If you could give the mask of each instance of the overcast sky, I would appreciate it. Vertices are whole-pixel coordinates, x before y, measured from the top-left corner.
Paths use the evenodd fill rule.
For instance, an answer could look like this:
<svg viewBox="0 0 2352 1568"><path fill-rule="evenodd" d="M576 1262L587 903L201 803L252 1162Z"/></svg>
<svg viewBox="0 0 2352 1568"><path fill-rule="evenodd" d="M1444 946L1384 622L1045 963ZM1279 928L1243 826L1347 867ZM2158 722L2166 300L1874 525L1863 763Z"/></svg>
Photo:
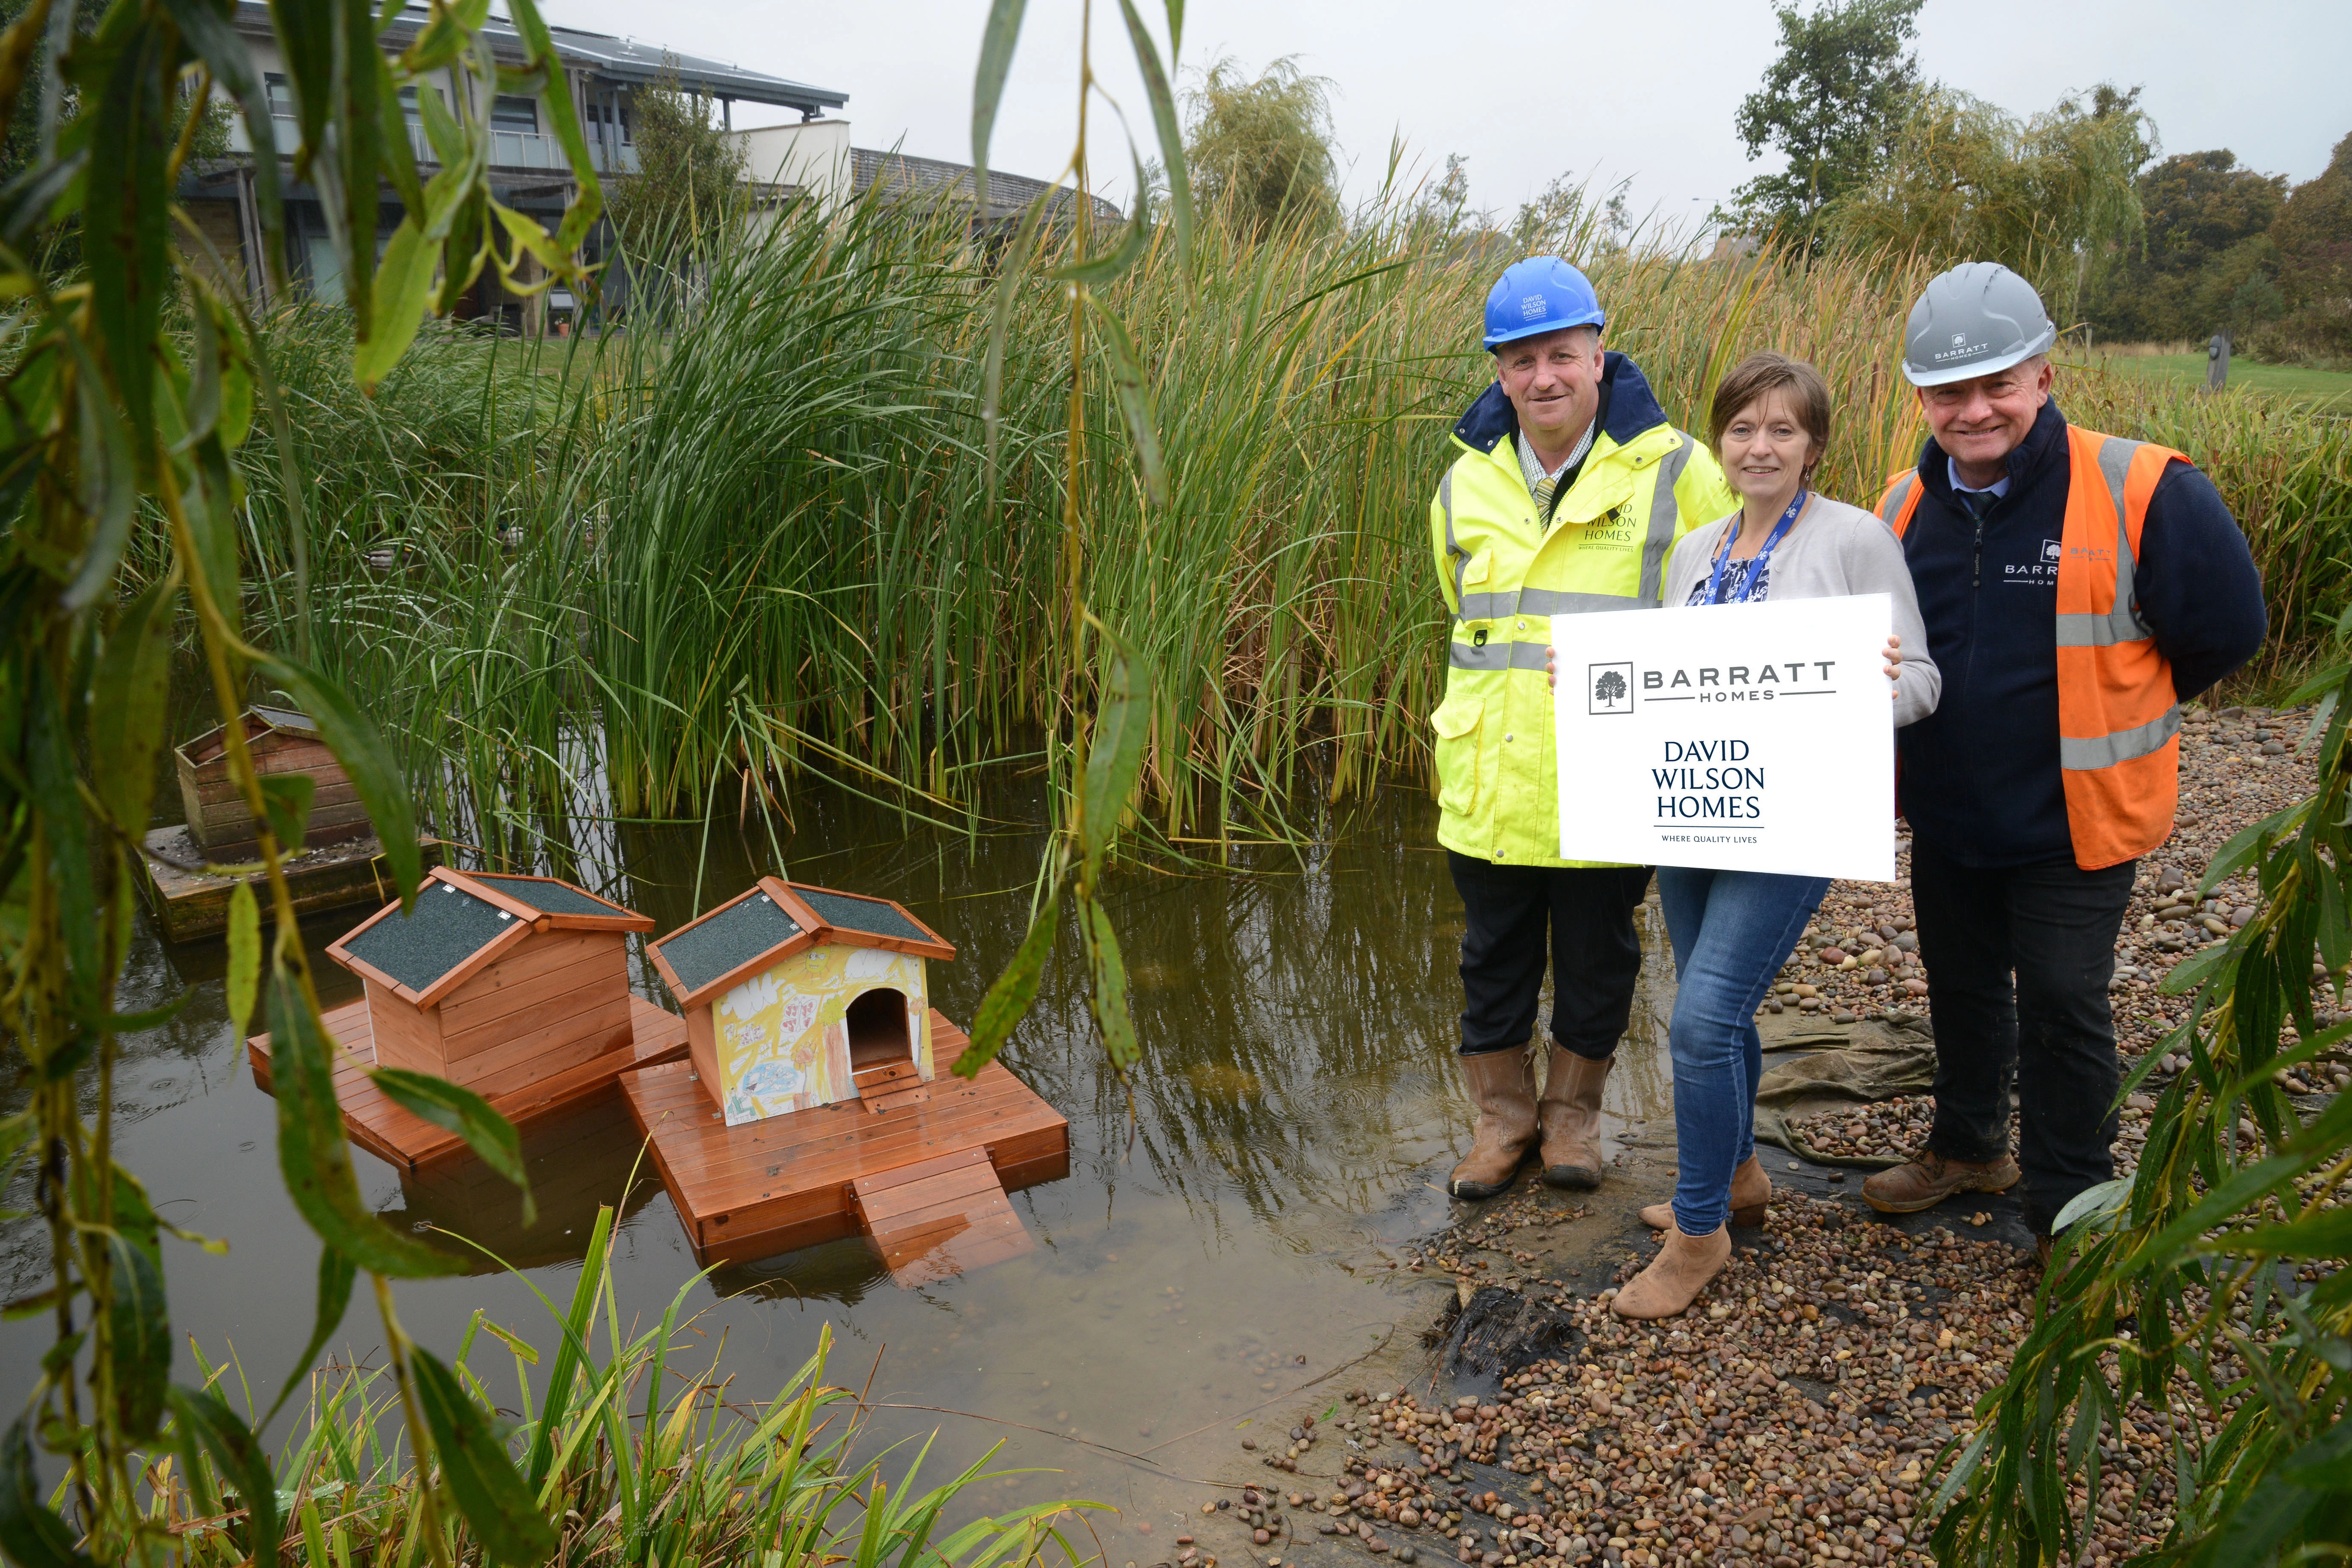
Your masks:
<svg viewBox="0 0 2352 1568"><path fill-rule="evenodd" d="M1335 124L1351 200L1371 195L1385 176L1392 136L1423 174L1454 152L1467 156L1472 204L1506 216L1558 173L1628 183L1632 210L1688 224L1767 163L1748 163L1731 129L1734 110L1769 59L1777 29L1768 0L1688 0L1684 4L1430 4L1428 0L1191 0L1179 68L1190 74L1223 53L1252 73L1283 55L1332 83ZM2041 110L2105 79L2139 87L2168 153L2228 146L2252 167L2305 181L2324 169L2333 144L2352 130L2352 3L2323 0L1927 0L1917 48L1925 74L2020 113ZM969 162L971 89L985 0L541 0L550 18L845 92L855 143ZM1073 139L1079 0L1032 0L991 155L992 165L1044 179L1063 166ZM1096 0L1094 57L1102 83L1147 141L1150 116L1115 3ZM1132 182L1116 120L1089 133L1098 189L1123 201ZM739 105L736 124L770 122L789 113ZM1159 3L1137 0L1156 28L1164 26Z"/></svg>

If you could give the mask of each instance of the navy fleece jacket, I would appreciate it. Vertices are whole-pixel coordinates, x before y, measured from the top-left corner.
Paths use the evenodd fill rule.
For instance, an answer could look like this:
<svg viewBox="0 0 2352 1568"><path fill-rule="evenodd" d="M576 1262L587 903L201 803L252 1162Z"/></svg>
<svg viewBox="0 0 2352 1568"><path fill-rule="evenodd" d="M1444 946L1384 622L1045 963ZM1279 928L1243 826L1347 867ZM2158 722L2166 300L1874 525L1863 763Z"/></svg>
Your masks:
<svg viewBox="0 0 2352 1568"><path fill-rule="evenodd" d="M2060 767L2055 639L2056 556L2071 481L2064 419L2054 401L2044 405L2026 440L2008 457L2011 490L1992 503L1980 528L1953 493L1947 454L1930 438L1917 467L1922 496L1904 540L1932 657L1943 675L1942 697L1934 714L1897 731L1900 808L1916 834L1962 864L1990 868L2073 860L2073 852ZM2267 626L2261 580L2242 531L2209 478L2189 463L2169 463L2153 493L2133 578L2139 606L2184 701L2242 666L2259 647Z"/></svg>

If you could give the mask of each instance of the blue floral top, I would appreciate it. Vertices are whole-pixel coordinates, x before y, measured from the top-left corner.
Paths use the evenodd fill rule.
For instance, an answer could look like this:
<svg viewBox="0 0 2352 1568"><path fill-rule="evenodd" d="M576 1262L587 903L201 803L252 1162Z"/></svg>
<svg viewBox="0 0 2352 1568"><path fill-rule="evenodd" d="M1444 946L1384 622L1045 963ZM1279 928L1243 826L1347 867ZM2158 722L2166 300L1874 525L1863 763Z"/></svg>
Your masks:
<svg viewBox="0 0 2352 1568"><path fill-rule="evenodd" d="M1722 586L1722 598L1725 603L1738 602L1742 597L1742 590L1759 563L1758 556L1727 562ZM1753 590L1745 595L1748 602L1761 602L1768 597L1770 575L1769 563L1766 560L1763 572L1758 575ZM1709 578L1703 574L1692 586L1685 602L1687 607L1707 604Z"/></svg>

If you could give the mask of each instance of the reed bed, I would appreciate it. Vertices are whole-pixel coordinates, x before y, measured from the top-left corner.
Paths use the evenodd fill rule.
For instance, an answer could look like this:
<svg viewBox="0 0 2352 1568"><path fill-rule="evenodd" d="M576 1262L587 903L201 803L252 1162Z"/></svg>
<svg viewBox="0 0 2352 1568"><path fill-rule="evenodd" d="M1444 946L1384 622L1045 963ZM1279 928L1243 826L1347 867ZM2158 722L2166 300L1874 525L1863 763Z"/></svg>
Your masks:
<svg viewBox="0 0 2352 1568"><path fill-rule="evenodd" d="M678 1318L690 1281L655 1325L622 1324L608 1267L614 1210L600 1210L571 1302L562 1306L543 1297L549 1321L537 1342L476 1312L454 1359L459 1378L486 1421L503 1405L521 1412L509 1437L540 1512L562 1537L556 1563L626 1568L749 1563L768 1568L1020 1568L1098 1557L1069 1539L1093 1504L1049 1502L984 1514L974 1484L992 1478L990 1455L932 1486L922 1480L928 1442L909 1455L860 1455L871 1412L856 1390L825 1382L831 1330L821 1331L817 1351L772 1398L744 1392L709 1365L681 1365L677 1357L702 1342ZM404 1568L489 1561L452 1508L437 1510L440 1542L429 1541L419 1479L403 1443L396 1394L383 1371L333 1363L310 1374L307 1405L273 1463L279 1551L268 1561L313 1568ZM208 1452L190 1445L146 1467L148 1523L178 1542L176 1560L195 1568L235 1568L267 1545L268 1528ZM234 1398L243 1370L234 1364L204 1370L217 1389Z"/></svg>
<svg viewBox="0 0 2352 1568"><path fill-rule="evenodd" d="M328 311L291 312L266 326L310 490L299 510L278 487L265 420L251 455L252 616L273 641L304 640L394 731L437 820L462 815L510 850L573 791L581 755L603 758L606 809L632 817L777 805L810 770L942 817L971 811L975 771L1039 752L1088 703L1055 653L1068 619L1061 494L1068 381L1065 295L1037 274L1015 283L993 447L981 409L995 255L940 218L871 203L755 221L683 284L641 291L625 331L529 350L454 331L427 339L371 402L340 389L341 325ZM1439 698L1444 636L1426 513L1454 420L1490 374L1475 332L1497 255L1400 216L1311 237L1202 224L1189 276L1161 240L1108 294L1145 354L1171 479L1165 507L1147 503L1103 363L1087 367L1080 469L1090 606L1146 652L1155 679L1145 816L1166 840L1214 840L1296 821L1297 805L1426 774L1423 718ZM1840 394L1824 489L1864 504L1916 453L1922 429L1894 356L1918 268L1840 258L1799 268L1769 257L1722 261L1601 243L1579 227L1552 241L1584 260L1611 311L1610 342L1642 364L1673 418L1692 428L1722 370L1765 345L1813 359ZM2321 616L2352 589L2352 426L2235 392L2212 398L2121 374L2068 366L2059 396L2082 422L2180 447L2209 468L2244 522L2273 586L2275 636L2260 673L2292 672ZM295 605L297 558L309 567L308 616Z"/></svg>

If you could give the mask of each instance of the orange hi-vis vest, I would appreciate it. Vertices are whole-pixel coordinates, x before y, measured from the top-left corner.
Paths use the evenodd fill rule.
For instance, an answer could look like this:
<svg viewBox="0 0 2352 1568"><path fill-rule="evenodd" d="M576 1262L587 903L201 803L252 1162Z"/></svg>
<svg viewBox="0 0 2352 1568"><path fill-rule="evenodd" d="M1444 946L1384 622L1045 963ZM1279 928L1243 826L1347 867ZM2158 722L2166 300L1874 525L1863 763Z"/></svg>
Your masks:
<svg viewBox="0 0 2352 1568"><path fill-rule="evenodd" d="M2148 505L2167 463L2185 456L2167 448L2068 426L2070 469L2056 589L2055 626L2061 764L2074 858L2084 870L2111 867L2149 852L2168 837L2177 804L2179 710L2169 663L2157 648L2152 629L2139 617L2133 573ZM1914 468L1895 476L1876 510L1900 540L1916 512L1921 491Z"/></svg>

